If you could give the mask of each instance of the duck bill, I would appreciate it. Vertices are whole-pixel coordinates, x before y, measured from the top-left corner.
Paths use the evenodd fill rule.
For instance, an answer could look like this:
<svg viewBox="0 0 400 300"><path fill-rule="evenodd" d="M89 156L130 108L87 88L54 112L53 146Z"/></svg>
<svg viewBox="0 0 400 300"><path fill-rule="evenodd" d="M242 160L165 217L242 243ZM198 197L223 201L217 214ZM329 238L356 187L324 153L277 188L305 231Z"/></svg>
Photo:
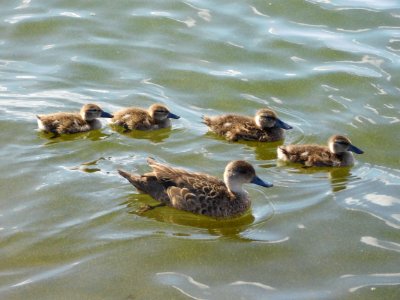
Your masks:
<svg viewBox="0 0 400 300"><path fill-rule="evenodd" d="M350 145L348 149L348 150L353 152L357 154L362 154L365 152L363 151L362 150L358 148L353 145Z"/></svg>
<svg viewBox="0 0 400 300"><path fill-rule="evenodd" d="M105 118L113 118L113 115L104 111L103 110L100 116L100 117Z"/></svg>
<svg viewBox="0 0 400 300"><path fill-rule="evenodd" d="M276 123L277 127L287 130L292 129L293 127L279 119L276 119Z"/></svg>
<svg viewBox="0 0 400 300"><path fill-rule="evenodd" d="M262 179L257 176L256 176L252 179L251 183L262 186L267 188L272 187L273 187L273 184L269 182L263 181Z"/></svg>
<svg viewBox="0 0 400 300"><path fill-rule="evenodd" d="M169 113L167 117L169 118L178 119L181 117L172 113Z"/></svg>

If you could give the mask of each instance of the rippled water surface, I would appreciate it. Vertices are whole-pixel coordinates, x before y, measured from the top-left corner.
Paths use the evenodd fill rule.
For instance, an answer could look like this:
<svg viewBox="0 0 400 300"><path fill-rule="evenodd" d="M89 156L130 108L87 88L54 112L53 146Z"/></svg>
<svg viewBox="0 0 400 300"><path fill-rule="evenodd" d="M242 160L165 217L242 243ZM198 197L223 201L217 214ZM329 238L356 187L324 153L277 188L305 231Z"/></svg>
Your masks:
<svg viewBox="0 0 400 300"><path fill-rule="evenodd" d="M344 1L340 0L268 1L92 1L4 0L0 5L0 122L1 126L0 223L0 299L400 299L400 161L399 157L400 123L400 3L396 0ZM233 159L246 159L255 165L258 175L275 184L270 189L249 185L245 186L253 201L251 212L235 220L217 221L164 207L142 214L136 213L143 205L157 203L149 197L140 194L115 172L119 167L140 173L149 171L145 160L149 156L173 165L221 177L226 163ZM287 133L285 143L324 143L333 132L345 134L364 151L353 168L333 169L306 169L296 166L276 162L276 147L281 144L230 143L208 133L200 117L231 112L251 115L265 105L274 108L281 118L295 128ZM35 115L61 111L75 111L87 102L94 102L111 112L127 106L148 106L155 102L164 103L182 119L173 121L173 129L150 133L120 134L105 124L101 131L52 138L37 132Z"/></svg>

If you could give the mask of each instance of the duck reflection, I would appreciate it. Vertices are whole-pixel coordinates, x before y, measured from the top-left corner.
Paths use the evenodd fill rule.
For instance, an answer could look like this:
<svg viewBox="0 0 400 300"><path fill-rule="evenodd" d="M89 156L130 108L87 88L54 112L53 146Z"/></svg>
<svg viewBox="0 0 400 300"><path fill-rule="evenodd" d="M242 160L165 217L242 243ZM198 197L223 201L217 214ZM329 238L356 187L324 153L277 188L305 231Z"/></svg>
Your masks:
<svg viewBox="0 0 400 300"><path fill-rule="evenodd" d="M110 136L110 134L106 134L102 132L99 130L91 130L93 131L81 132L83 133L65 134L61 134L63 135L58 134L42 132L38 132L38 136L41 138L45 139L48 141L43 145L49 145L58 143L62 142L73 141L84 139L86 139L94 141L102 140Z"/></svg>
<svg viewBox="0 0 400 300"><path fill-rule="evenodd" d="M297 164L293 165L290 163L278 161L277 166L280 167L287 165L291 165L293 168L294 172L302 174L309 174L313 175L320 174L326 174L330 181L332 192L338 192L347 189L349 183L354 177L351 172L351 167L310 167L298 166Z"/></svg>
<svg viewBox="0 0 400 300"><path fill-rule="evenodd" d="M246 148L253 150L255 154L255 158L258 160L273 160L277 158L277 154L276 151L277 147L283 145L283 141L279 141L270 143L264 143L254 142L242 141L244 142L239 142L246 146Z"/></svg>
<svg viewBox="0 0 400 300"><path fill-rule="evenodd" d="M81 171L87 173L91 173L100 172L101 170L98 166L97 168L97 163L102 160L106 160L105 159L104 157L101 157L97 159L92 161L81 163L80 165L76 166L70 168L70 170L74 170Z"/></svg>
<svg viewBox="0 0 400 300"><path fill-rule="evenodd" d="M211 235L226 236L236 236L247 229L254 224L255 218L251 213L251 210L240 217L229 219L220 219L220 220L205 216L191 213L175 209L167 206L159 207L155 209L145 211L141 208L145 208L155 202L150 196L143 194L136 194L130 196L128 200L123 204L132 209L129 213L161 222L204 229L208 230Z"/></svg>
<svg viewBox="0 0 400 300"><path fill-rule="evenodd" d="M254 151L256 160L273 160L277 158L277 153L276 151L277 147L283 145L284 141L279 141L266 143L262 143L255 141L247 141L241 140L235 143L236 144L243 145L245 149L250 149L248 150ZM227 144L232 144L232 142L226 141L223 137L216 136L213 132L208 132L203 135L207 138L216 139Z"/></svg>
<svg viewBox="0 0 400 300"><path fill-rule="evenodd" d="M172 132L175 131L170 128L166 128L160 129L156 131L151 131L131 130L127 130L121 126L110 124L111 129L118 133L130 138L141 139L146 139L154 143L160 143L169 138Z"/></svg>
<svg viewBox="0 0 400 300"><path fill-rule="evenodd" d="M351 171L350 173L351 168L336 168L334 169L329 171L329 178L331 183L332 191L333 192L338 192L346 189L349 182L352 176Z"/></svg>

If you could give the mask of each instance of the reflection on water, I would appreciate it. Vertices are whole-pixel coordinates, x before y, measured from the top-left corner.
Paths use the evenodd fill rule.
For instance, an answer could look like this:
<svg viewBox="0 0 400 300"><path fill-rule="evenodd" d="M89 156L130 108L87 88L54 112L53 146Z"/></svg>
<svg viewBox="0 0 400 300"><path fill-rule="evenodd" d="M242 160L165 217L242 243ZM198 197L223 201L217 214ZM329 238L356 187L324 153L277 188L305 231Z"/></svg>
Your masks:
<svg viewBox="0 0 400 300"><path fill-rule="evenodd" d="M101 171L101 170L102 169L93 167L93 166L97 165L98 162L105 159L104 157L100 157L100 158L89 162L85 162L80 164L79 166L71 167L70 170L77 170L82 171L88 173L93 173Z"/></svg>
<svg viewBox="0 0 400 300"><path fill-rule="evenodd" d="M155 144L160 143L169 138L171 134L177 131L176 129L174 130L170 128L165 128L157 130L146 131L136 130L132 130L132 131L124 129L122 126L119 126L111 124L110 127L115 131L127 137L137 139L146 139L150 141Z"/></svg>
<svg viewBox="0 0 400 300"><path fill-rule="evenodd" d="M93 131L81 132L83 133L65 134L60 135L58 134L51 133L41 132L43 131L38 132L38 136L41 138L49 140L42 145L47 146L55 144L62 142L67 142L87 139L92 141L96 141L105 139L109 137L111 135L107 134L106 134L99 130L91 130Z"/></svg>
<svg viewBox="0 0 400 300"><path fill-rule="evenodd" d="M289 171L297 174L314 175L314 177L319 175L323 175L323 178L327 178L330 182L332 192L338 192L344 190L348 187L349 183L354 184L354 182L362 179L359 177L351 173L352 167L309 167L298 164L281 161L277 161L277 166L281 167L290 166L291 168Z"/></svg>
<svg viewBox="0 0 400 300"><path fill-rule="evenodd" d="M265 199L262 207L254 206L245 214L239 217L231 219L216 219L179 210L165 206L159 207L143 212L142 211L142 206L151 205L159 204L146 194L136 194L129 196L128 200L122 204L132 209L129 213L156 220L160 222L169 223L196 228L206 229L211 235L224 236L236 236L238 239L246 241L257 240L257 238L250 236L252 235L248 233L241 235L246 231L256 230L257 226L266 222L274 216L274 207ZM264 237L263 241L274 241L269 239L269 237Z"/></svg>
<svg viewBox="0 0 400 300"><path fill-rule="evenodd" d="M253 150L255 155L255 159L260 160L272 160L276 159L277 155L277 147L283 144L285 142L281 141L269 143L249 142L243 142L243 141L239 143L245 144L248 149L252 149Z"/></svg>
<svg viewBox="0 0 400 300"><path fill-rule="evenodd" d="M333 168L335 169L329 171L329 178L331 182L332 190L334 192L338 192L347 188L347 186L350 180L353 182L356 179L353 175L353 178L349 178L352 176L351 172L351 168L343 167L345 168Z"/></svg>

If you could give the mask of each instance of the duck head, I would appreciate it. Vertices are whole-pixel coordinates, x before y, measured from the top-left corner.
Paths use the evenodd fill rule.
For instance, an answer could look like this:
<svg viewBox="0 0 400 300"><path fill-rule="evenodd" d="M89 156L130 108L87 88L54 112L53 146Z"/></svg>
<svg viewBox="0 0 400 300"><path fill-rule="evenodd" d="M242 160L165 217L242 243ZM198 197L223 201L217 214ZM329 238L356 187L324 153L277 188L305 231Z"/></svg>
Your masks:
<svg viewBox="0 0 400 300"><path fill-rule="evenodd" d="M276 127L281 128L286 130L293 129L291 128L293 127L279 119L274 111L270 109L261 109L256 112L255 118L255 122L257 126L263 129L271 128Z"/></svg>
<svg viewBox="0 0 400 300"><path fill-rule="evenodd" d="M231 162L226 166L224 174L224 181L230 191L233 192L243 194L244 192L241 186L246 183L251 183L259 185L265 187L272 187L273 184L262 180L262 179L257 176L255 170L252 165L245 161L241 160L237 160Z"/></svg>
<svg viewBox="0 0 400 300"><path fill-rule="evenodd" d="M328 143L329 149L332 153L339 154L349 151L353 152L357 154L361 154L365 152L353 145L352 144L350 140L346 137L341 135L334 135L329 139Z"/></svg>
<svg viewBox="0 0 400 300"><path fill-rule="evenodd" d="M99 117L106 118L111 118L114 116L113 115L102 110L98 105L94 104L86 104L81 108L80 113L81 117L85 120L87 121L91 121L97 118L101 118Z"/></svg>
<svg viewBox="0 0 400 300"><path fill-rule="evenodd" d="M160 104L154 104L150 106L149 111L150 116L158 123L158 122L162 122L169 118L178 119L181 117L170 112L168 108L164 105Z"/></svg>

